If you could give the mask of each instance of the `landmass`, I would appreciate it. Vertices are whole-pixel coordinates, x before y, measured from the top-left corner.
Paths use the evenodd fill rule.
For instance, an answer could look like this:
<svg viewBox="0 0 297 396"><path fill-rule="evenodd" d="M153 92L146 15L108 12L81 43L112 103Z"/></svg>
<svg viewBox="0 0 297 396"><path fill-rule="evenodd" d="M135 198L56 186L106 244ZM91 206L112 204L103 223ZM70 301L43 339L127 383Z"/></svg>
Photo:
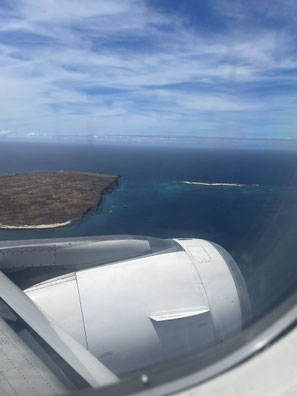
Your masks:
<svg viewBox="0 0 297 396"><path fill-rule="evenodd" d="M207 182L185 181L181 181L181 183L188 184L198 185L213 186L225 186L238 187L249 186L253 186L255 187L260 185L258 184L248 184L230 183L221 183L215 182L217 183Z"/></svg>
<svg viewBox="0 0 297 396"><path fill-rule="evenodd" d="M116 187L119 176L88 172L66 171L60 171L58 172L46 172L40 173L20 174L9 176L0 176L0 229L41 229L54 228L68 225L75 221L80 220L87 211L97 209L102 199L103 194L111 192Z"/></svg>

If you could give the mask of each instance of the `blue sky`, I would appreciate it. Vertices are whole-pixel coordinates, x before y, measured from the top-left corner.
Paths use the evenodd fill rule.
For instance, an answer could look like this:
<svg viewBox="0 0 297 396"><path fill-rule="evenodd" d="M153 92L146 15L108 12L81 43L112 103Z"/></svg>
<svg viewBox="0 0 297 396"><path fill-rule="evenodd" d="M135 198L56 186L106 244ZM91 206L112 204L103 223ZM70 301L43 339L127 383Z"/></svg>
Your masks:
<svg viewBox="0 0 297 396"><path fill-rule="evenodd" d="M254 138L297 138L297 2L285 0L116 0L2 0L0 6L0 139L20 138L39 139L46 137L69 139L80 137L88 139L109 139L113 136L136 140L142 136L169 136L195 136Z"/></svg>

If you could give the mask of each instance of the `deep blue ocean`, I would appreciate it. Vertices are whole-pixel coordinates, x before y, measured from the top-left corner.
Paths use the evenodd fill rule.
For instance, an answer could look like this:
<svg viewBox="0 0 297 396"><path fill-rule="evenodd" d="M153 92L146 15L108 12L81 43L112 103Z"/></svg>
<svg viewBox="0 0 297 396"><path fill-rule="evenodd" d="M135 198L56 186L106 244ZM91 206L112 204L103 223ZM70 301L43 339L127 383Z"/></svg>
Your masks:
<svg viewBox="0 0 297 396"><path fill-rule="evenodd" d="M194 237L207 239L218 243L228 250L237 262L247 283L255 316L260 315L297 287L297 152L292 150L253 149L195 148L95 145L91 144L15 143L1 142L0 147L0 175L7 175L17 173L68 170L93 171L120 175L118 188L111 194L105 195L98 211L89 211L81 221L67 227L52 230L0 231L0 240L116 234L148 235L165 238L178 237ZM241 187L192 185L180 183L182 181L217 182L247 184Z"/></svg>

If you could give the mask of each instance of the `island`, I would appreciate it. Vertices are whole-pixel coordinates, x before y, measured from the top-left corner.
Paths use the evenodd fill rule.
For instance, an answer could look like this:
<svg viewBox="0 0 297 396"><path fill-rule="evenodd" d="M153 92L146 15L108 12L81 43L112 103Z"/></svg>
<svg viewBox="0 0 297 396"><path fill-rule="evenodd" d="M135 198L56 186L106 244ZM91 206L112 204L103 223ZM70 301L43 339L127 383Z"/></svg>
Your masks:
<svg viewBox="0 0 297 396"><path fill-rule="evenodd" d="M194 185L213 186L219 186L238 187L249 187L247 186L255 187L259 187L259 184L244 184L234 183L216 182L206 182L188 181L181 181L181 183L186 184Z"/></svg>
<svg viewBox="0 0 297 396"><path fill-rule="evenodd" d="M0 176L0 229L44 229L65 226L82 219L83 215L90 210L97 210L104 194L112 192L117 185L119 176L99 173L72 171L60 171L56 172L49 172L20 174L5 176Z"/></svg>

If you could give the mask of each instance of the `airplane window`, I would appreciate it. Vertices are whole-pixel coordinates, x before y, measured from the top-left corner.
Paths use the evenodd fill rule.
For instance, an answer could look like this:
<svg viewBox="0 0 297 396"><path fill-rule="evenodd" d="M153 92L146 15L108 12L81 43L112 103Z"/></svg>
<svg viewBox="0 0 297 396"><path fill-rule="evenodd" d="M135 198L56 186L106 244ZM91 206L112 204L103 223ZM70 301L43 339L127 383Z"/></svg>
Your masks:
<svg viewBox="0 0 297 396"><path fill-rule="evenodd" d="M296 57L296 31L297 5L285 0L270 1L128 0L62 0L36 3L31 0L3 1L0 5L1 112L0 117L0 359L0 394L64 394L78 391L102 394L130 394L157 387L162 394L177 392L228 370L279 339L292 328L296 317L292 310L296 303L297 210Z"/></svg>

